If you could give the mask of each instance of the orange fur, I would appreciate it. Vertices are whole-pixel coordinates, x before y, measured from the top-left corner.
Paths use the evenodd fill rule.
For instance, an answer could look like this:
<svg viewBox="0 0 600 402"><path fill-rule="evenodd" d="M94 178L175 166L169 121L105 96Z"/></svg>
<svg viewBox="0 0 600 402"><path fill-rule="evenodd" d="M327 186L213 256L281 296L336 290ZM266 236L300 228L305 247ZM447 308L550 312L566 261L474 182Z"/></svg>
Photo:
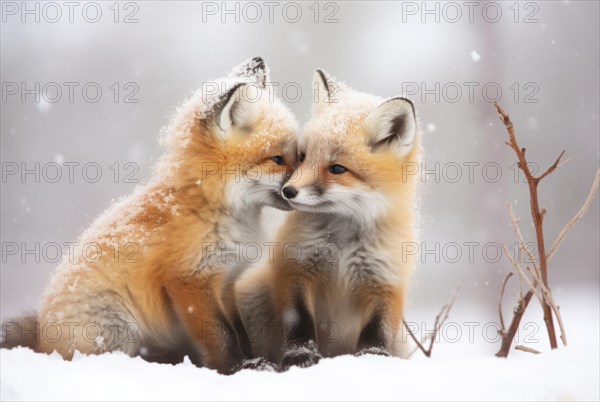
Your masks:
<svg viewBox="0 0 600 402"><path fill-rule="evenodd" d="M280 332L270 343L261 338L254 340L253 349L257 354L282 363L284 369L292 365L313 365L320 355L333 356L344 353L370 353L380 348L385 353L402 356L404 352L401 326L406 295L415 260L404 252L403 245L416 242L415 223L415 207L417 180L414 170L420 160L421 149L415 119L414 126L415 132L409 151L400 150L394 144L373 148L374 128L367 124L368 118L385 104L384 99L363 95L351 90L342 84L337 101L321 107L305 127L299 141L299 152L305 153L305 158L284 186L293 186L298 195L291 196L290 205L300 210L290 213L279 234L273 261L247 272L239 281L236 288L238 302L244 323L258 327L271 325L264 317L274 321ZM353 222L354 217L336 208L336 203L365 194L374 194L373 205L367 200L355 208L366 216ZM299 261L288 259L283 251L289 244L297 244L308 255ZM333 242L333 263L325 260L327 253L319 252L314 242ZM404 100L398 102L397 116L405 115L414 120L414 109ZM348 170L337 175L329 170L332 165L341 165ZM305 191L305 204L295 200ZM326 198L329 191L339 191L330 199ZM385 127L385 117L384 113L379 122ZM316 343L316 350L312 350L312 340Z"/></svg>
<svg viewBox="0 0 600 402"><path fill-rule="evenodd" d="M110 208L80 237L77 258L60 264L44 297L38 317L40 338L35 350L47 353L56 350L69 360L76 350L88 354L117 350L133 355L151 355L161 362L164 356L189 354L196 361L223 372L231 372L240 365L244 357L234 333L236 310L225 290L231 274L227 263L208 259L223 239L222 227L235 227L236 218L246 219L227 191L232 182L256 175L281 181L290 174L295 158L295 124L289 112L280 103L264 105L256 114L252 128L232 126L225 140L217 134L219 129L214 120L216 112L206 113L204 103L198 95L182 108L169 128L166 143L169 148L163 157L152 180ZM86 258L80 254L82 247L93 242L102 251ZM278 154L287 162L281 166L270 159Z"/></svg>

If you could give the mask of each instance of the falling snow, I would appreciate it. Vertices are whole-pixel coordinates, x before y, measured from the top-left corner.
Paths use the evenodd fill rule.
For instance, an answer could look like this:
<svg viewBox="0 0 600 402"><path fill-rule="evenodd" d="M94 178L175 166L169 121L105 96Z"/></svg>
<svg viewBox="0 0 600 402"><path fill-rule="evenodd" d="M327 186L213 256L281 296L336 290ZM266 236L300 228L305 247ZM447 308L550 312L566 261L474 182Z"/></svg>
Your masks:
<svg viewBox="0 0 600 402"><path fill-rule="evenodd" d="M481 57L479 53L475 50L472 50L470 53L472 61L477 62L481 59Z"/></svg>

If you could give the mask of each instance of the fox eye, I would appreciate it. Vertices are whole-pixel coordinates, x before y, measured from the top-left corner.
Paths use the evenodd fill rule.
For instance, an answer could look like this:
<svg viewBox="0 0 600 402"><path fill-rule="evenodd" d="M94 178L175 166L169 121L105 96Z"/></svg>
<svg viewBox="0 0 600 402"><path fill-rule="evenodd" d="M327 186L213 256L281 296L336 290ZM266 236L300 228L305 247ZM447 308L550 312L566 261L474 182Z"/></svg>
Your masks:
<svg viewBox="0 0 600 402"><path fill-rule="evenodd" d="M333 174L342 174L346 172L347 170L344 166L336 164L335 165L331 165L328 170Z"/></svg>
<svg viewBox="0 0 600 402"><path fill-rule="evenodd" d="M274 156L270 158L270 159L278 165L284 165L285 163L284 158L281 156Z"/></svg>
<svg viewBox="0 0 600 402"><path fill-rule="evenodd" d="M301 162L303 162L305 159L305 154L303 153L299 153L298 157L298 161Z"/></svg>

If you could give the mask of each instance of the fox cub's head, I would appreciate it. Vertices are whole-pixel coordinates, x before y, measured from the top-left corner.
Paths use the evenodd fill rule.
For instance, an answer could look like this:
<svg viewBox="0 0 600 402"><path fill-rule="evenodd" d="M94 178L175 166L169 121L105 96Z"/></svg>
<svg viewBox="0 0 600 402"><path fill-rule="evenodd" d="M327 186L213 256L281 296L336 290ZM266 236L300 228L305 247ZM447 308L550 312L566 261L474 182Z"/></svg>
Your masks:
<svg viewBox="0 0 600 402"><path fill-rule="evenodd" d="M299 166L282 190L283 195L295 209L308 212L334 213L356 219L366 224L391 207L402 208L398 203L412 201L413 186L405 171L407 164L413 164L418 156L418 132L414 106L408 99L398 97L387 100L355 91L342 84L336 83L321 70L316 70L313 87L317 89L312 116L305 126L298 142Z"/></svg>
<svg viewBox="0 0 600 402"><path fill-rule="evenodd" d="M281 198L281 186L289 177L296 162L297 152L297 124L293 114L275 97L269 82L269 70L261 58L256 57L239 65L226 77L204 85L177 113L178 117L171 125L167 139L176 156L170 165L177 169L176 174L181 185L202 186L206 197L213 197L216 201L225 198L225 203L232 208L267 205L282 209L290 209L289 204Z"/></svg>

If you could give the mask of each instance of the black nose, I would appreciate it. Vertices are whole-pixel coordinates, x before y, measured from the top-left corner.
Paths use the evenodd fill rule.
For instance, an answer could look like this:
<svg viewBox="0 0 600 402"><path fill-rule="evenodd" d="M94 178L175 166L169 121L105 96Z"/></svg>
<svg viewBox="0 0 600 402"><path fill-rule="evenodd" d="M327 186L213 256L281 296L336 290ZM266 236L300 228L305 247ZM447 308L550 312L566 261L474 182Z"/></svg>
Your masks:
<svg viewBox="0 0 600 402"><path fill-rule="evenodd" d="M289 199L291 199L295 198L298 193L298 189L297 191L293 186L285 186L282 191L284 196Z"/></svg>

